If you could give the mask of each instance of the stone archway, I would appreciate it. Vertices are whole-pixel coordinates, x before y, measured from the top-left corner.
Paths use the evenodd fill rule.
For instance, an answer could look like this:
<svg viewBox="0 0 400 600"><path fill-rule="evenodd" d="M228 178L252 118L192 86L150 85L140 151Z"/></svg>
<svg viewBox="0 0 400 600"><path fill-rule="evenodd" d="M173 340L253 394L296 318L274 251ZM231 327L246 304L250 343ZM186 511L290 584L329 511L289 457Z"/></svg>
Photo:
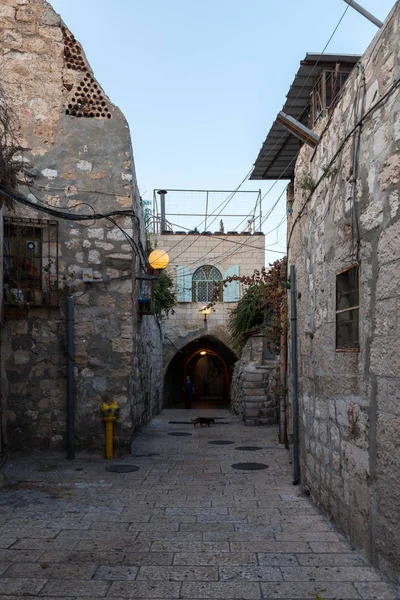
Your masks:
<svg viewBox="0 0 400 600"><path fill-rule="evenodd" d="M205 335L197 338L178 350L170 362L164 378L164 402L166 407L184 407L183 388L183 383L186 375L190 375L195 386L196 392L194 407L199 408L217 408L229 406L229 393L234 364L238 358L229 347L216 337L211 335Z"/></svg>

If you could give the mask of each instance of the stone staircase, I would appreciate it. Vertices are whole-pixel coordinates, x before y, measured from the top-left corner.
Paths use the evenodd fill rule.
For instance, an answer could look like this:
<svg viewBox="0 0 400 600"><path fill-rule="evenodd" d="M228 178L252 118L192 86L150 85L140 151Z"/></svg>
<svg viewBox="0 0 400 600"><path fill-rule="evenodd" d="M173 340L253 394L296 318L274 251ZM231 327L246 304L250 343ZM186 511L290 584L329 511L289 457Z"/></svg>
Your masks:
<svg viewBox="0 0 400 600"><path fill-rule="evenodd" d="M277 424L277 418L276 394L274 388L276 385L276 366L274 361L269 361L272 363L262 365L255 363L248 363L243 370L242 374L243 386L243 394L242 405L243 409L242 416L243 420L246 425L256 425Z"/></svg>

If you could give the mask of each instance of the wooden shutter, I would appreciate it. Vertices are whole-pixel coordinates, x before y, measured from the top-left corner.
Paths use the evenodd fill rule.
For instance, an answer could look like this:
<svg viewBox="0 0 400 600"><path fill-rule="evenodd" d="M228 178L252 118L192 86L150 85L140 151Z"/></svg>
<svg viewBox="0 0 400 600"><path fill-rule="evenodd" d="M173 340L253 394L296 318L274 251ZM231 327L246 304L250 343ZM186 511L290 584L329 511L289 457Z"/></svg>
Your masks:
<svg viewBox="0 0 400 600"><path fill-rule="evenodd" d="M177 271L177 289L176 287L177 301L180 302L192 302L192 275L187 267L183 265L179 265L176 267Z"/></svg>
<svg viewBox="0 0 400 600"><path fill-rule="evenodd" d="M240 285L239 281L232 281L224 286L223 293L223 302L237 302L240 298ZM239 275L239 265L231 265L224 273L223 278L224 280L230 277Z"/></svg>

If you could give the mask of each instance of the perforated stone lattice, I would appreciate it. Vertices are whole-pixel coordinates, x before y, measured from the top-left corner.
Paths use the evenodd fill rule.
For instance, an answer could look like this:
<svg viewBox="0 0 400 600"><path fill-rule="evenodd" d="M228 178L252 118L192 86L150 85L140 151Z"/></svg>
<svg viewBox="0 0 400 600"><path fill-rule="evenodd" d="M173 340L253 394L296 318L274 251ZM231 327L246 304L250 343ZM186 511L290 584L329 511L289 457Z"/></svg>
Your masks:
<svg viewBox="0 0 400 600"><path fill-rule="evenodd" d="M80 46L73 35L63 26L62 31L64 43L64 56L66 68L72 71L77 71L82 73L82 79L76 78L75 84L70 86L72 89L66 105L66 114L70 116L103 119L112 118L112 116L107 102L100 87L91 75Z"/></svg>

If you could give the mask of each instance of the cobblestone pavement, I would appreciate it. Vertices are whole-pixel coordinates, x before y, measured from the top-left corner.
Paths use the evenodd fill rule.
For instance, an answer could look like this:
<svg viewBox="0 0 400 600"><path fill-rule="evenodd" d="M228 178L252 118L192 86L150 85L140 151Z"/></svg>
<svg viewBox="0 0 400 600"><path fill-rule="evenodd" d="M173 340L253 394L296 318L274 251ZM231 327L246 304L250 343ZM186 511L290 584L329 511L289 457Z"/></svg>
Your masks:
<svg viewBox="0 0 400 600"><path fill-rule="evenodd" d="M10 485L0 492L0 600L52 598L96 600L101 598L182 599L309 599L320 590L323 598L396 599L396 590L350 546L291 481L291 471L286 450L277 447L277 428L247 428L226 411L214 411L214 415L230 423L205 428L168 424L168 420L181 420L195 417L199 411L168 411L151 423L134 442L133 455L112 462L97 458L79 457L73 461L46 453L28 457L10 457L4 469ZM265 463L269 468L257 471L235 470L231 465L245 462ZM130 473L116 473L105 471L110 464L137 465L140 470ZM214 440L235 442L227 445L211 444ZM252 451L239 449L248 445L262 448ZM173 436L176 431L192 435Z"/></svg>

